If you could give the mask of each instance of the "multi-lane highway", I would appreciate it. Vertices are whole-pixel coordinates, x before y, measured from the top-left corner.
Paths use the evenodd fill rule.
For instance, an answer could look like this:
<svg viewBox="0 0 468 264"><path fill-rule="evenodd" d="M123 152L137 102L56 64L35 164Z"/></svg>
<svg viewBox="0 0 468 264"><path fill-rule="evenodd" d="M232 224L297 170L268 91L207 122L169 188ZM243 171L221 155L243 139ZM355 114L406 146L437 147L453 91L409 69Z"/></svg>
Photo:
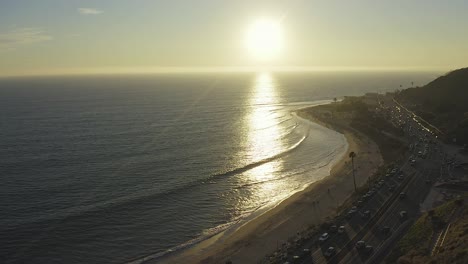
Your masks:
<svg viewBox="0 0 468 264"><path fill-rule="evenodd" d="M337 218L330 229L321 231L328 234L325 241L319 241L318 237L305 243L290 255L289 261L293 263L379 263L387 255L409 227L420 215L419 207L429 192L433 182L439 177L444 155L439 149L432 134L416 120L412 114L403 110L392 100L386 100L386 110L391 116L393 123L403 128L405 132L405 140L411 142L410 150L393 169L389 169L386 175L377 180L369 189L368 193L359 200L355 202L354 207L345 212L343 216ZM341 233L336 231L339 226L344 226L345 232ZM358 243L364 245L362 249L356 249L357 241L365 241Z"/></svg>
<svg viewBox="0 0 468 264"><path fill-rule="evenodd" d="M399 197L392 200L387 208L384 208L384 212L377 221L376 224L366 230L364 235L360 239L373 248L372 252L363 252L355 248L346 253L344 257L338 261L342 263L379 263L388 255L395 244L404 234L406 230L420 215L419 207L424 200L430 190L432 184L439 175L440 168L442 165L442 159L441 154L434 145L429 146L428 142L432 142L431 134L407 113L402 113L399 117L403 119L407 129L407 136L414 140L412 159L416 156L423 156L414 164L408 168L408 163L402 166L402 171L410 172L413 169L413 173L406 186L402 187L406 197ZM384 229L389 232L385 234Z"/></svg>

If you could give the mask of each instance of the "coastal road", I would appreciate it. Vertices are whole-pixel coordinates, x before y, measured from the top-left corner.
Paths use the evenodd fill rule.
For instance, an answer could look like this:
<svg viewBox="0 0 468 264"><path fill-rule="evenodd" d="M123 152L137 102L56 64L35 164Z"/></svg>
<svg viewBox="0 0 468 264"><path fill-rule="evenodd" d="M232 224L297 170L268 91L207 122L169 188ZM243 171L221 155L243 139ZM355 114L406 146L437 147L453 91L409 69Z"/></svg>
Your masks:
<svg viewBox="0 0 468 264"><path fill-rule="evenodd" d="M385 177L385 183L379 188L374 186L377 190L375 194L368 200L364 202L362 206L358 208L358 212L349 219L336 222L336 226L344 225L346 230L345 234L330 233L330 238L324 243L317 247L317 240L311 241L305 244L303 248L316 248L312 252L311 256L307 257L300 261L292 262L295 263L326 263L333 262L337 259L332 258L328 260L323 255L330 246L336 248L337 252L348 249L352 249L354 245L350 245L350 241L360 232L365 228L369 221L369 219L364 219L360 214L368 210L371 212L371 215L375 214L392 196L396 190L392 191L388 190L388 186L393 185L398 189L398 186L403 183L404 179L398 179L397 174L393 174L393 176ZM416 171L413 167L410 166L406 158L404 163L400 168L406 177ZM296 255L298 255L302 252L297 252Z"/></svg>
<svg viewBox="0 0 468 264"><path fill-rule="evenodd" d="M415 145L403 160L399 168L405 176L401 179L394 173L389 177L385 177L385 183L380 187L375 185L370 187L376 190L374 195L360 206L357 213L349 219L335 221L336 226L345 225L346 232L342 234L329 232L330 236L327 241L319 245L317 242L318 238L308 241L292 255L303 257L290 259L290 263L373 263L391 250L392 246L399 240L398 235L402 234L419 215L419 205L425 198L432 185L426 181L431 178L432 182L439 176L441 162L441 155L434 146L427 144L425 138L432 135L426 129L422 129L421 124L408 115L403 114L394 106L390 111L394 124L406 123L407 127L414 128L407 130L405 138ZM359 240L363 240L374 247L373 254L366 255L356 251L355 244ZM329 247L335 247L336 255L327 259L323 255ZM385 226L391 227L391 235L384 236L381 230ZM368 210L372 213L371 219L365 219L359 215ZM418 157L418 152L425 148L429 149L426 157ZM407 196L400 200L397 196L402 191L406 192ZM401 211L407 211L407 218L403 220L400 216ZM387 188L390 184L396 186L396 190L392 192ZM409 161L410 155L418 161L412 165ZM304 254L303 249L310 250L312 254Z"/></svg>
<svg viewBox="0 0 468 264"><path fill-rule="evenodd" d="M354 249L349 252L344 258L340 260L340 263L380 263L384 257L388 255L395 244L404 233L419 216L419 211L420 205L427 195L434 181L439 177L440 169L442 161L440 152L436 151L434 147L431 147L426 159L419 160L416 166L417 172L411 182L406 186L405 191L407 194L405 199L397 199L386 211L379 220L376 225L365 234L362 239L368 244L374 247L374 251L370 254L365 254ZM391 231L391 235L386 236L381 232L384 226L390 227ZM403 211L407 211L407 218L402 218L399 213ZM426 181L431 179L431 183Z"/></svg>
<svg viewBox="0 0 468 264"><path fill-rule="evenodd" d="M346 248L338 248L341 256L347 251L343 258L331 259L328 262L343 263L377 263L383 256L388 255L390 247L399 240L393 238L399 235L406 230L419 215L419 204L426 198L431 186L426 180L430 179L432 183L438 176L439 169L441 165L441 159L432 145L425 159L419 159L414 168L408 165L408 160L401 168L403 172L408 173L415 172L413 177L403 191L409 194L403 199L395 199L382 216L378 219L376 224L371 226L360 239L366 241L366 243L374 247L374 254L365 254L357 251L353 245L347 245ZM408 136L412 138L420 139L426 136L423 130L417 130L418 132ZM317 254L312 254L316 263L327 263L327 260ZM385 236L382 232L382 228L386 226L391 229L391 235ZM399 214L403 211L407 211L407 217L403 219ZM379 199L373 199L374 203L382 205L383 201ZM381 193L385 196L376 196L379 198L387 199L385 193ZM421 125L415 121L412 125L416 127ZM414 147L413 153L417 153L419 148ZM423 147L421 141L418 147Z"/></svg>

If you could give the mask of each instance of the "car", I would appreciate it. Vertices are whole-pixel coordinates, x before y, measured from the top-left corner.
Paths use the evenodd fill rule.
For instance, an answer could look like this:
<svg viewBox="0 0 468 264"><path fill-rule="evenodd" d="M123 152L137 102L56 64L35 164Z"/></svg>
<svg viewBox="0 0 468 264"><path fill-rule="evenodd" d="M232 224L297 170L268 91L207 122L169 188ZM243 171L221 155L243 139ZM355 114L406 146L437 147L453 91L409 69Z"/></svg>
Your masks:
<svg viewBox="0 0 468 264"><path fill-rule="evenodd" d="M391 232L391 228L388 226L384 226L382 229L382 234L386 235L386 236L390 234Z"/></svg>
<svg viewBox="0 0 468 264"><path fill-rule="evenodd" d="M356 204L357 207L361 207L363 205L363 201L362 200L358 200Z"/></svg>
<svg viewBox="0 0 468 264"><path fill-rule="evenodd" d="M372 213L368 210L366 211L362 214L362 218L367 219L369 219L371 214Z"/></svg>
<svg viewBox="0 0 468 264"><path fill-rule="evenodd" d="M389 191L392 192L395 190L395 185L391 184L393 185L389 185L388 188Z"/></svg>
<svg viewBox="0 0 468 264"><path fill-rule="evenodd" d="M370 254L373 252L373 247L370 245L366 245L363 250L365 252L363 253Z"/></svg>
<svg viewBox="0 0 468 264"><path fill-rule="evenodd" d="M327 257L331 257L336 254L336 249L334 247L330 247L325 251L324 256Z"/></svg>
<svg viewBox="0 0 468 264"><path fill-rule="evenodd" d="M322 243L326 241L327 239L328 241L329 235L328 233L323 233L319 238L319 242Z"/></svg>
<svg viewBox="0 0 468 264"><path fill-rule="evenodd" d="M406 220L408 216L407 215L407 211L402 211L398 214L400 215L400 219L402 220Z"/></svg>
<svg viewBox="0 0 468 264"><path fill-rule="evenodd" d="M362 196L362 200L364 201L368 200L370 196L367 194L366 194Z"/></svg>
<svg viewBox="0 0 468 264"><path fill-rule="evenodd" d="M343 225L338 228L338 233L341 234L345 233L346 229L345 231L345 225L344 227Z"/></svg>
<svg viewBox="0 0 468 264"><path fill-rule="evenodd" d="M330 226L329 231L331 233L333 233L337 231L338 229L339 228L335 225L331 225L333 226Z"/></svg>
<svg viewBox="0 0 468 264"><path fill-rule="evenodd" d="M366 244L366 242L362 240L360 242L359 240L356 244L356 249L360 250L365 248Z"/></svg>
<svg viewBox="0 0 468 264"><path fill-rule="evenodd" d="M404 199L406 197L406 193L405 192L401 192L399 195L400 200L401 199Z"/></svg>

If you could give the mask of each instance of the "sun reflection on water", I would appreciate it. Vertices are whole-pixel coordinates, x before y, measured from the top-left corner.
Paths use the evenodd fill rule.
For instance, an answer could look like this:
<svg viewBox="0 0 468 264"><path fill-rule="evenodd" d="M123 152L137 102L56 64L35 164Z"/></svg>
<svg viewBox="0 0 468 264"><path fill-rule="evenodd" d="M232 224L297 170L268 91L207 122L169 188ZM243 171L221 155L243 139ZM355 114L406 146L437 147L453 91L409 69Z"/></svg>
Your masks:
<svg viewBox="0 0 468 264"><path fill-rule="evenodd" d="M262 73L257 75L253 86L250 100L251 110L248 117L248 127L247 135L250 157L255 161L268 159L281 152L285 146L281 140L281 132L277 119L279 114L277 110L278 98L277 85L273 77L270 73ZM282 163L281 159L276 159L265 163L250 170L246 173L247 179L250 183L255 183L267 181L274 179L275 173L282 168ZM259 185L260 189L255 191L254 196L260 195L261 197L267 193L261 194L257 192L270 192L278 186L271 183Z"/></svg>

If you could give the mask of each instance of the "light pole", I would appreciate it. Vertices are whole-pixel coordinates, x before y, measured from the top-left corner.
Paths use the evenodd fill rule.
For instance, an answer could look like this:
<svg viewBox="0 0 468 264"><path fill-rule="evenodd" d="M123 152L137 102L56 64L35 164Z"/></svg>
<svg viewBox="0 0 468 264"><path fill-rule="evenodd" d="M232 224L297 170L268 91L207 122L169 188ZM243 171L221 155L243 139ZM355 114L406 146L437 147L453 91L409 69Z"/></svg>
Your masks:
<svg viewBox="0 0 468 264"><path fill-rule="evenodd" d="M355 193L357 190L355 176L354 160L354 157L356 157L356 153L352 151L349 154L350 159L351 157L352 165L353 181L354 183Z"/></svg>

